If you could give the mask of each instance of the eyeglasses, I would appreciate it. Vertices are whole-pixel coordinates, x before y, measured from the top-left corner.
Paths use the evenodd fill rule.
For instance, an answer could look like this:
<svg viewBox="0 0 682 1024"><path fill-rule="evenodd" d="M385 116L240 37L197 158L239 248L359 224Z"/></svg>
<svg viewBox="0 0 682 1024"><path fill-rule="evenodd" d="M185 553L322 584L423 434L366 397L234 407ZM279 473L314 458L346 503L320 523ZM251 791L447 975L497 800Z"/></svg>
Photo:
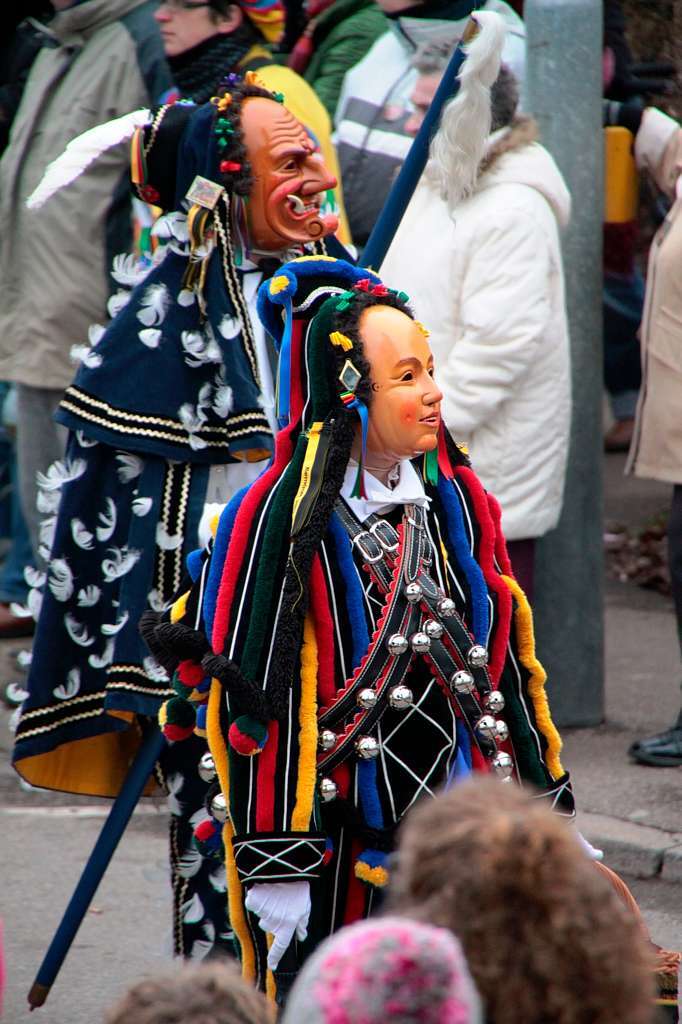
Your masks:
<svg viewBox="0 0 682 1024"><path fill-rule="evenodd" d="M158 4L159 8L164 7L172 12L186 11L203 8L209 8L213 6L211 2L204 2L204 0L176 0L163 0Z"/></svg>

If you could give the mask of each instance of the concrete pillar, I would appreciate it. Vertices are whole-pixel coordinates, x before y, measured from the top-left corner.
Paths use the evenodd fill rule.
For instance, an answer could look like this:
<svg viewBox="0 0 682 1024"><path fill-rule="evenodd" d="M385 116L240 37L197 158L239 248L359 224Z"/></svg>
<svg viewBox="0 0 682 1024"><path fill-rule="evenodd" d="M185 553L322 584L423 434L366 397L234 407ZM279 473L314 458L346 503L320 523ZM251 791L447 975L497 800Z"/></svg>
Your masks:
<svg viewBox="0 0 682 1024"><path fill-rule="evenodd" d="M524 12L527 34L526 108L538 121L541 141L557 161L573 197L572 220L562 239L572 356L573 412L564 506L559 526L539 542L536 561L535 617L538 655L548 671L548 690L555 719L561 725L591 725L602 721L604 704L602 501L602 239L603 169L601 53L602 45L602 0L525 0Z"/></svg>

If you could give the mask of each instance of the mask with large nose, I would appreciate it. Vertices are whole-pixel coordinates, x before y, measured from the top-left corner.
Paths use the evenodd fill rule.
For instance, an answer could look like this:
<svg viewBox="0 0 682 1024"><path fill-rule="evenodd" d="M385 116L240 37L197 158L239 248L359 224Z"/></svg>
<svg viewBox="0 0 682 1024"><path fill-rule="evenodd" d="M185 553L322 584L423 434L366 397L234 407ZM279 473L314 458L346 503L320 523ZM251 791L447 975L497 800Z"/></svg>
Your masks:
<svg viewBox="0 0 682 1024"><path fill-rule="evenodd" d="M246 206L247 227L252 248L264 252L278 252L297 244L313 242L335 231L339 225L336 215L324 210L329 192L337 186L336 178L327 170L317 145L300 122L281 103L261 97L252 97L244 101L241 121L243 138L253 179L253 183Z"/></svg>

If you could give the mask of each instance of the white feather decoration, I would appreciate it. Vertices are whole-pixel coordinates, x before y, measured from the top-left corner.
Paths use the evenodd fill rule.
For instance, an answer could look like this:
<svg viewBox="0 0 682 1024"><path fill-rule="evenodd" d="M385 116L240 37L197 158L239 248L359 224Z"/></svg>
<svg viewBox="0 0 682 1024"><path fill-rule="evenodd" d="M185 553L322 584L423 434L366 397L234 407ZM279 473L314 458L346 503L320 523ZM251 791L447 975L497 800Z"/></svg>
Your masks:
<svg viewBox="0 0 682 1024"><path fill-rule="evenodd" d="M74 542L77 546L84 550L92 550L94 541L94 536L91 532L87 530L83 522L77 518L71 519L71 531Z"/></svg>
<svg viewBox="0 0 682 1024"><path fill-rule="evenodd" d="M61 500L61 495L59 490L49 491L38 489L36 499L36 507L39 512L44 515L48 515L57 511Z"/></svg>
<svg viewBox="0 0 682 1024"><path fill-rule="evenodd" d="M162 283L148 285L142 296L140 307L137 312L137 319L146 327L157 326L164 322L170 299L168 287Z"/></svg>
<svg viewBox="0 0 682 1024"><path fill-rule="evenodd" d="M177 304L182 307L187 307L192 305L195 300L195 294L193 289L182 288L177 297Z"/></svg>
<svg viewBox="0 0 682 1024"><path fill-rule="evenodd" d="M98 669L106 668L113 660L115 645L115 640L109 639L101 655L93 654L89 655L88 660L89 665L93 668Z"/></svg>
<svg viewBox="0 0 682 1024"><path fill-rule="evenodd" d="M105 582L112 582L130 572L141 556L141 552L123 547L121 548L110 548L109 551L112 556L108 559L104 559L101 564L102 572Z"/></svg>
<svg viewBox="0 0 682 1024"><path fill-rule="evenodd" d="M135 516L139 517L143 517L147 515L151 509L154 500L150 497L138 497L133 500L132 505L132 511Z"/></svg>
<svg viewBox="0 0 682 1024"><path fill-rule="evenodd" d="M189 234L187 224L187 214L178 211L174 211L158 218L152 229L151 235L163 239L174 239L181 243L187 243L189 240Z"/></svg>
<svg viewBox="0 0 682 1024"><path fill-rule="evenodd" d="M195 892L190 900L186 901L181 908L182 920L187 924L195 924L200 922L204 915L204 907L199 895Z"/></svg>
<svg viewBox="0 0 682 1024"><path fill-rule="evenodd" d="M95 638L90 636L85 625L77 621L71 613L66 613L64 617L64 624L69 636L73 642L82 647L89 647L95 642Z"/></svg>
<svg viewBox="0 0 682 1024"><path fill-rule="evenodd" d="M54 491L60 489L66 483L72 482L82 476L86 469L86 461L77 458L72 461L68 460L63 461L57 460L48 468L47 473L38 472L36 476L38 487L45 491Z"/></svg>
<svg viewBox="0 0 682 1024"><path fill-rule="evenodd" d="M118 314L128 303L130 299L130 293L122 289L120 289L110 297L107 303L107 312L111 318L115 318Z"/></svg>
<svg viewBox="0 0 682 1024"><path fill-rule="evenodd" d="M239 318L230 316L226 314L222 319L219 325L219 330L222 336L227 340L231 340L238 336L241 330L241 323Z"/></svg>
<svg viewBox="0 0 682 1024"><path fill-rule="evenodd" d="M77 597L77 603L79 607L92 607L98 602L101 595L101 590L96 585L92 584L79 590Z"/></svg>
<svg viewBox="0 0 682 1024"><path fill-rule="evenodd" d="M126 611L121 619L116 622L111 624L102 624L101 629L101 633L106 636L114 636L123 628L128 621L129 617L129 613Z"/></svg>
<svg viewBox="0 0 682 1024"><path fill-rule="evenodd" d="M73 592L73 574L66 560L62 558L50 560L49 569L48 586L56 600L63 602L68 601Z"/></svg>
<svg viewBox="0 0 682 1024"><path fill-rule="evenodd" d="M232 410L233 406L233 390L229 385L224 384L216 389L214 396L212 408L216 415L222 418L227 418Z"/></svg>
<svg viewBox="0 0 682 1024"><path fill-rule="evenodd" d="M117 472L121 482L126 483L137 477L141 474L143 466L143 460L137 456L123 452L116 453L116 459L120 464Z"/></svg>
<svg viewBox="0 0 682 1024"><path fill-rule="evenodd" d="M91 324L88 330L88 341L92 347L96 347L101 340L105 333L106 329L102 324Z"/></svg>
<svg viewBox="0 0 682 1024"><path fill-rule="evenodd" d="M146 673L153 682L165 682L169 680L168 674L164 668L151 656L148 656L143 659L143 667Z"/></svg>
<svg viewBox="0 0 682 1024"><path fill-rule="evenodd" d="M86 345L74 345L70 347L69 357L71 362L75 364L81 363L88 368L95 369L102 365L103 360L101 355L93 351L91 347Z"/></svg>
<svg viewBox="0 0 682 1024"><path fill-rule="evenodd" d="M89 438L84 432L84 431L80 429L76 431L76 437L79 445L84 448L88 448L96 446L99 442L96 440Z"/></svg>
<svg viewBox="0 0 682 1024"><path fill-rule="evenodd" d="M120 284L131 289L147 276L148 269L140 266L138 258L134 253L122 253L114 256L111 274L115 281Z"/></svg>
<svg viewBox="0 0 682 1024"><path fill-rule="evenodd" d="M78 136L69 143L63 153L48 165L41 181L25 204L30 209L38 209L54 194L74 181L105 151L131 138L137 128L150 123L151 114L148 109L140 109L95 127Z"/></svg>
<svg viewBox="0 0 682 1024"><path fill-rule="evenodd" d="M450 209L473 190L491 126L490 88L498 76L506 29L502 16L489 11L476 11L473 16L480 27L476 35L465 47L466 57L459 73L460 88L456 96L446 103L441 116L440 126L431 143L428 162L425 171L426 181L437 190Z"/></svg>
<svg viewBox="0 0 682 1024"><path fill-rule="evenodd" d="M152 589L147 596L147 601L150 608L154 611L159 612L163 611L165 607L165 603L158 589Z"/></svg>
<svg viewBox="0 0 682 1024"><path fill-rule="evenodd" d="M40 544L51 551L56 530L56 523L57 519L56 515L51 515L42 520L39 527L39 536Z"/></svg>
<svg viewBox="0 0 682 1024"><path fill-rule="evenodd" d="M157 328L146 328L138 331L138 338L145 346L151 349L158 348L162 338L162 332Z"/></svg>
<svg viewBox="0 0 682 1024"><path fill-rule="evenodd" d="M53 690L53 695L58 699L62 700L69 699L77 695L80 689L80 671L76 666L68 672L66 683L61 685Z"/></svg>
<svg viewBox="0 0 682 1024"><path fill-rule="evenodd" d="M24 567L24 579L28 586L32 588L39 588L43 587L46 581L46 573L39 570L32 566L28 565Z"/></svg>
<svg viewBox="0 0 682 1024"><path fill-rule="evenodd" d="M101 542L107 542L111 537L115 529L117 519L117 515L115 503L111 497L106 497L106 511L98 513L98 519L101 525L96 528L96 533L97 539Z"/></svg>

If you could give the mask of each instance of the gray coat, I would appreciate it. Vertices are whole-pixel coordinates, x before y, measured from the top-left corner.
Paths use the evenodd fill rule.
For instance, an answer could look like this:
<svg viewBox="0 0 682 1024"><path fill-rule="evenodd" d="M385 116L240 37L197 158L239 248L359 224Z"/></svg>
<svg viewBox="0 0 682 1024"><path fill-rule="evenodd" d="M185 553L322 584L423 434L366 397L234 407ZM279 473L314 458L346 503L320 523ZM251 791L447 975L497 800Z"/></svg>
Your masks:
<svg viewBox="0 0 682 1024"><path fill-rule="evenodd" d="M171 82L158 29L152 15L155 5L147 0L89 0L57 14L50 27L55 37L55 47L44 47L33 66L13 126L10 142L0 165L0 378L36 387L58 389L70 384L75 369L68 356L72 345L86 341L90 324L104 321L110 289L108 275L112 256L129 245L131 231L127 143L114 147L97 160L72 184L58 193L39 211L26 210L25 200L41 179L48 164L63 152L70 140L94 126L156 101Z"/></svg>

